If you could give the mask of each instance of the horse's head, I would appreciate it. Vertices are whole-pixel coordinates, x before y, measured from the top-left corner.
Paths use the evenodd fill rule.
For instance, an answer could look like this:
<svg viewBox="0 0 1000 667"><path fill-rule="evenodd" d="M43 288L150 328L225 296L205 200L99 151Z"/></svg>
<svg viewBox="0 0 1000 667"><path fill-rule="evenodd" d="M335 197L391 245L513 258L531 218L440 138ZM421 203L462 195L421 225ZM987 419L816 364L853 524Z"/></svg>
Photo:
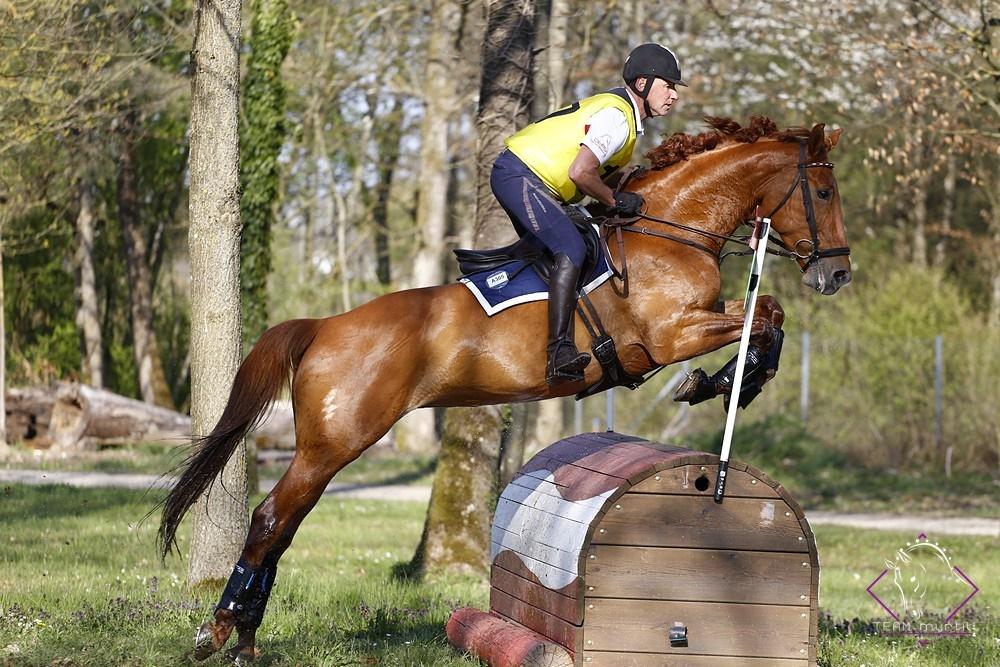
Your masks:
<svg viewBox="0 0 1000 667"><path fill-rule="evenodd" d="M790 158L774 178L768 180L761 195L761 210L772 212L772 229L778 233L785 248L794 253L804 274L803 283L826 295L834 294L851 280L851 269L840 201L840 194L833 171L833 164L828 161L828 152L834 148L840 136L839 128L827 135L822 124L817 124L807 133L786 139L794 148L787 152Z"/></svg>

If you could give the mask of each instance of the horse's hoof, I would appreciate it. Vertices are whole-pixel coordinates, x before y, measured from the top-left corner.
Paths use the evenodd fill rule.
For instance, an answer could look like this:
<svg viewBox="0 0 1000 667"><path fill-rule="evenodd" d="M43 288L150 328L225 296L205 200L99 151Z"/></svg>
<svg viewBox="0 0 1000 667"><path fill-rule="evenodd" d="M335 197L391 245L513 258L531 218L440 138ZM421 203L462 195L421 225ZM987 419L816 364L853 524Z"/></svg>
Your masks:
<svg viewBox="0 0 1000 667"><path fill-rule="evenodd" d="M224 643L218 636L212 622L204 622L195 635L195 641L194 660L201 661L206 659L218 651Z"/></svg>
<svg viewBox="0 0 1000 667"><path fill-rule="evenodd" d="M234 665L240 666L244 666L252 664L260 654L256 648L252 647L243 647L235 646L225 653L225 658L232 661Z"/></svg>
<svg viewBox="0 0 1000 667"><path fill-rule="evenodd" d="M676 402L689 402L690 405L695 405L718 395L716 384L707 375L701 368L689 372L686 378L674 392L673 399Z"/></svg>

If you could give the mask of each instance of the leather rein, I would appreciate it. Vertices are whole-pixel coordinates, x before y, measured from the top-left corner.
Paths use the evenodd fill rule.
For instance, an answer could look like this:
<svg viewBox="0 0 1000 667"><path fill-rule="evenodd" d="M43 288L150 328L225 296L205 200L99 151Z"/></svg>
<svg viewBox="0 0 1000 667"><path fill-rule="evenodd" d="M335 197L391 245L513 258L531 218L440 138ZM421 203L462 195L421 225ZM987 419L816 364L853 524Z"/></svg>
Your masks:
<svg viewBox="0 0 1000 667"><path fill-rule="evenodd" d="M615 232L618 252L622 265L621 271L616 267L610 253L606 253L609 266L614 274L623 284L623 296L629 295L627 259L624 250L623 231L642 234L672 241L706 252L721 263L726 257L752 254L753 250L733 251L721 254L707 244L635 225L640 218L706 237L723 241L723 246L728 242L735 242L749 247L751 235L727 235L710 232L679 223L641 213L634 218L608 218L601 222L602 236L606 249L612 230ZM769 244L778 248L767 247L767 252L774 255L806 262L799 269L804 273L812 263L821 258L850 255L849 247L820 249L815 213L806 170L810 168L835 168L832 162L806 162L806 142L800 139L799 159L797 165L797 174L790 187L777 205L766 217L771 218L783 208L797 189L801 190L803 203L811 238L802 238L790 248L777 236L769 236ZM635 169L624 176L619 183L616 192L622 189L639 169ZM754 220L741 223L753 227ZM799 252L804 245L808 252Z"/></svg>

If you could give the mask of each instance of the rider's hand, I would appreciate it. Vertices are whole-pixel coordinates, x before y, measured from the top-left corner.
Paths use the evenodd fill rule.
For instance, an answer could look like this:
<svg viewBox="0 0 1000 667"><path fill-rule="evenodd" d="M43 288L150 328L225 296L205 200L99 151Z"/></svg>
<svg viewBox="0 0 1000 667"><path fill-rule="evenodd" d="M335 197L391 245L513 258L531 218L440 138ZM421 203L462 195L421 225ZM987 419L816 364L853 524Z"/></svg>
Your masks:
<svg viewBox="0 0 1000 667"><path fill-rule="evenodd" d="M644 204L644 200L642 196L636 193L622 191L615 194L615 211L625 217L633 217L641 213Z"/></svg>

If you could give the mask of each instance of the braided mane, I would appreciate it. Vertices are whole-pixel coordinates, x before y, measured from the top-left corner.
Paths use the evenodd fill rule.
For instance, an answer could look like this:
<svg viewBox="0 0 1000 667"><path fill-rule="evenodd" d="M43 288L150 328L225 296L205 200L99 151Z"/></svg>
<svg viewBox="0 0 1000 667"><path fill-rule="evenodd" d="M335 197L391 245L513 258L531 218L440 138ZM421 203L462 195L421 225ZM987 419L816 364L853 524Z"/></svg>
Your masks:
<svg viewBox="0 0 1000 667"><path fill-rule="evenodd" d="M712 150L722 145L734 143L753 143L762 138L783 141L795 141L809 137L810 130L806 128L791 128L784 130L779 130L776 124L766 116L756 115L751 117L749 126L743 127L731 118L707 116L703 119L712 130L694 136L683 133L676 133L668 137L657 147L646 153L653 170L661 170L684 160L690 156Z"/></svg>

